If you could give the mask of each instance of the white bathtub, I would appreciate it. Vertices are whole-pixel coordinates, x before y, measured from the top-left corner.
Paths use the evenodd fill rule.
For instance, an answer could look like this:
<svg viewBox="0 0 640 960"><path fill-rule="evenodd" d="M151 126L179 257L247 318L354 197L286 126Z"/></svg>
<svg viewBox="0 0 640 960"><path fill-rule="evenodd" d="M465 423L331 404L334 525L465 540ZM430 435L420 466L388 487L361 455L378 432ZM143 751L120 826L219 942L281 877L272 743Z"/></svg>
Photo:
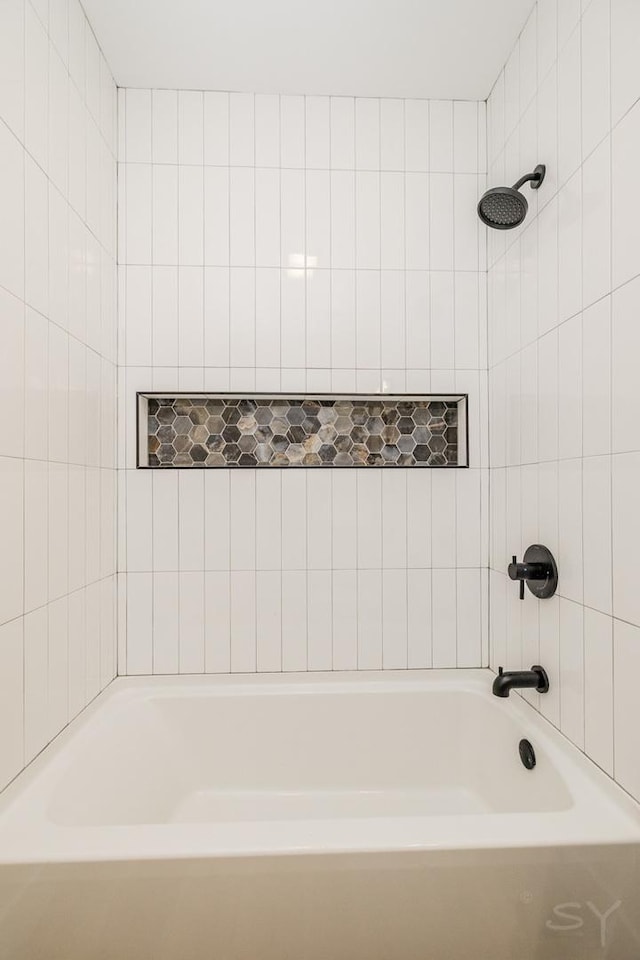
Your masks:
<svg viewBox="0 0 640 960"><path fill-rule="evenodd" d="M637 960L640 955L640 814L638 806L517 696L502 700L492 697L489 671L437 671L416 673L118 679L0 797L0 960L279 960L430 960L434 958L510 960L607 957L616 960ZM517 746L524 736L533 744L538 761L534 771L523 768Z"/></svg>

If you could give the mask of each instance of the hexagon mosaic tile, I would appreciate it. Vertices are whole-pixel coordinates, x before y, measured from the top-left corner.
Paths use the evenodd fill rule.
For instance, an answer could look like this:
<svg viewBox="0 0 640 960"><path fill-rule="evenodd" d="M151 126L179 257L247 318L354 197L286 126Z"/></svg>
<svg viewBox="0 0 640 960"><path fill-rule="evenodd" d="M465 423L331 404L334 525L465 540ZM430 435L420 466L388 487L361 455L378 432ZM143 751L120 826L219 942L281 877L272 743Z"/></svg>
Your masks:
<svg viewBox="0 0 640 960"><path fill-rule="evenodd" d="M195 397L151 397L147 397L147 466L160 468L299 467L321 467L458 466L458 399L369 398L265 397L242 398L221 396Z"/></svg>

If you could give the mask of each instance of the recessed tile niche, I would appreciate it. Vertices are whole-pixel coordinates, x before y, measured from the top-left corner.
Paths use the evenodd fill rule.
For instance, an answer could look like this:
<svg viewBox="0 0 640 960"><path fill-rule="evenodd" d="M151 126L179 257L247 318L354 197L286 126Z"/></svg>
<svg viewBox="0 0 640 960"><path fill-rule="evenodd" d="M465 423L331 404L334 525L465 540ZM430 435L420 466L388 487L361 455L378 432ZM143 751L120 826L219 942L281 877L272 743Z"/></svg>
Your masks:
<svg viewBox="0 0 640 960"><path fill-rule="evenodd" d="M468 395L351 395L312 395L166 394L138 393L138 467L168 469L185 468L414 467L445 468L468 466L467 420Z"/></svg>

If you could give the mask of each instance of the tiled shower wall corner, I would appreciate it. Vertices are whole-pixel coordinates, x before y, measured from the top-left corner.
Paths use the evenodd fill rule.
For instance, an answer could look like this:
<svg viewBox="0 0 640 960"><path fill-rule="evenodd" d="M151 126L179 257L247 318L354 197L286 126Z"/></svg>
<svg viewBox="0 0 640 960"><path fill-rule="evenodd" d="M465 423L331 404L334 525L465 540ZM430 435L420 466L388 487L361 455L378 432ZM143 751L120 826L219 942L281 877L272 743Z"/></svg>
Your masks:
<svg viewBox="0 0 640 960"><path fill-rule="evenodd" d="M487 614L486 255L475 206L485 186L485 104L139 90L121 90L119 103L120 503L119 568L121 572L120 673L156 673L476 666L487 661ZM470 470L136 471L135 391L321 392L468 393L470 398Z"/></svg>
<svg viewBox="0 0 640 960"><path fill-rule="evenodd" d="M640 4L623 0L539 0L488 101L489 179L492 184L511 183L538 163L547 163L547 178L538 193L527 191L531 211L522 229L505 233L489 232L489 334L491 469L491 664L515 668L541 662L550 674L551 692L530 700L582 750L640 800L637 742L640 704L635 687L640 668L640 593L637 580L637 547L640 540L640 428L637 373L640 344L640 199L637 160L640 155ZM504 575L509 558L533 542L545 543L557 557L560 576L558 594L551 600L518 602L517 588Z"/></svg>
<svg viewBox="0 0 640 960"><path fill-rule="evenodd" d="M18 772L114 677L116 653L115 540L116 524L116 277L115 254L116 174L116 88L78 0L5 0L0 6L0 309L1 324L0 387L4 413L0 442L0 726L0 789Z"/></svg>

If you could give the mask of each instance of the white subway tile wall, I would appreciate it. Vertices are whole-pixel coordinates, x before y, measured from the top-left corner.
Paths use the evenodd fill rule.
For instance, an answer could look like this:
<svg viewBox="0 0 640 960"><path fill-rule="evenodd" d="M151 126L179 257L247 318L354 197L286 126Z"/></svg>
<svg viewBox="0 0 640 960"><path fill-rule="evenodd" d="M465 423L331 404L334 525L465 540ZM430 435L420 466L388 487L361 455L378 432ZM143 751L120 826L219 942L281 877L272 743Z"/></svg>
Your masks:
<svg viewBox="0 0 640 960"><path fill-rule="evenodd" d="M0 723L0 790L112 679L116 671L116 356L116 195L117 101L115 85L78 0L33 4L27 0L4 0L0 7L0 311L1 322L0 387L4 416L0 440Z"/></svg>
<svg viewBox="0 0 640 960"><path fill-rule="evenodd" d="M616 0L591 0L585 3L539 0L488 100L489 183L511 183L538 163L547 163L547 176L538 194L524 188L531 210L522 228L505 233L488 231L490 460L491 466L491 665L518 669L540 661L550 674L551 693L537 699L538 708L580 748L640 800L636 755L638 700L631 694L631 677L640 657L640 606L635 553L640 536L640 421L638 417L637 364L640 349L640 207L637 174L640 151L640 61L636 53L640 27L640 4ZM558 597L537 604L529 595L521 605L516 586L506 579L506 562L535 541L547 544L559 562Z"/></svg>
<svg viewBox="0 0 640 960"><path fill-rule="evenodd" d="M486 185L485 104L126 89L119 91L119 141L120 469L121 673L335 670L482 665L489 658L485 589L488 564L486 250L474 207ZM468 392L470 396L470 470L369 472L136 472L135 391Z"/></svg>

